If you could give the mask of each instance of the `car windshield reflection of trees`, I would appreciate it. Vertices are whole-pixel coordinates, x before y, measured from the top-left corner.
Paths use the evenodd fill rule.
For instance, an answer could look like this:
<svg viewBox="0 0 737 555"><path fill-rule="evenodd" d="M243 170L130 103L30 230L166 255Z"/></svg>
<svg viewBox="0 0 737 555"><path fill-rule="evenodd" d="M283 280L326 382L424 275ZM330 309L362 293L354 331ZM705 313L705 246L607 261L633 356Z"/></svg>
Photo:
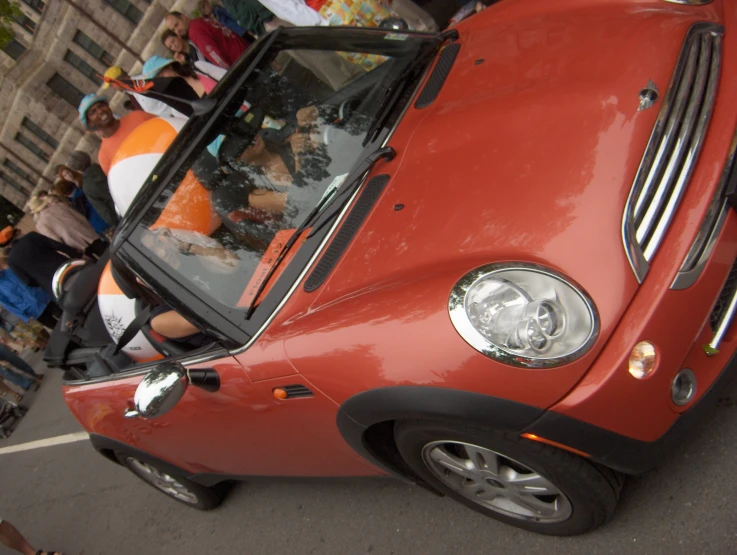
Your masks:
<svg viewBox="0 0 737 555"><path fill-rule="evenodd" d="M249 305L244 293L259 263L278 232L297 228L326 192L330 184L345 177L363 150L362 141L379 105L384 81L412 61L410 57L400 60L380 56L339 52L290 50L280 52L253 72L216 128L220 135L198 154L190 167L184 168L143 219L142 244L169 268L218 301L230 307Z"/></svg>

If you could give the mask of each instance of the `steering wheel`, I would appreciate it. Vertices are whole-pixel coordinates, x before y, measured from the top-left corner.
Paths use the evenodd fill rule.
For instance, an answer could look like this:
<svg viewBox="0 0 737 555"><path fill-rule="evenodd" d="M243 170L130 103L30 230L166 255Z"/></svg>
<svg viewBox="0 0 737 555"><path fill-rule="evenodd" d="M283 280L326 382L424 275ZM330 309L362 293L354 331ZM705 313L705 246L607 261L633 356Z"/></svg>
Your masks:
<svg viewBox="0 0 737 555"><path fill-rule="evenodd" d="M342 126L348 121L349 121L360 104L359 99L351 98L344 101L339 105L337 118L335 122L336 125Z"/></svg>
<svg viewBox="0 0 737 555"><path fill-rule="evenodd" d="M223 138L217 153L217 159L218 165L223 172L227 173L226 168L240 174L244 173L243 170L237 162L238 158L242 155L245 150L251 145L253 138L239 137L230 135Z"/></svg>

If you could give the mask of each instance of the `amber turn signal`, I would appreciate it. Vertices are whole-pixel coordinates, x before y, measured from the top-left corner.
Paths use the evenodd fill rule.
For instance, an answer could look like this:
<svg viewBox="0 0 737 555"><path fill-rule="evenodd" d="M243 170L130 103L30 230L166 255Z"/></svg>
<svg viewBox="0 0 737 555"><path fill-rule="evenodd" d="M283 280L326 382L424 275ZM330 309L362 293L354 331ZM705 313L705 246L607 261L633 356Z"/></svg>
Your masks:
<svg viewBox="0 0 737 555"><path fill-rule="evenodd" d="M590 454L566 445L561 443L556 442L533 434L527 433L522 433L521 437L534 441L546 444L558 448L568 451L575 454L586 458L590 458Z"/></svg>
<svg viewBox="0 0 737 555"><path fill-rule="evenodd" d="M282 400L287 398L288 396L288 392L281 388L274 388L272 392L273 392L273 396L277 399Z"/></svg>

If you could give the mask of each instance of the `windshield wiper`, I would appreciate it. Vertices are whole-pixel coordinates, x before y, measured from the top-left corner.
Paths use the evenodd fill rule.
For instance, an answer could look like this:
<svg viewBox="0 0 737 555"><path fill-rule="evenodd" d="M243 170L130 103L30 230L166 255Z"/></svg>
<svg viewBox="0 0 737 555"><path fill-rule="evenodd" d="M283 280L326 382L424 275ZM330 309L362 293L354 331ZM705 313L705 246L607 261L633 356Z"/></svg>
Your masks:
<svg viewBox="0 0 737 555"><path fill-rule="evenodd" d="M338 189L332 189L334 191L326 193L306 218L304 222L299 226L283 246L277 258L272 265L267 274L262 281L258 288L246 314L246 319L249 319L255 310L257 301L264 290L267 284L286 255L299 237L309 224L332 197Z"/></svg>
<svg viewBox="0 0 737 555"><path fill-rule="evenodd" d="M396 155L396 151L391 147L388 146L377 149L367 156L359 166L354 171L350 180L346 179L348 183L343 186L328 210L316 221L309 234L308 238L313 236L317 233L335 216L341 211L346 202L351 196L351 194L362 181L363 176L381 159L392 160Z"/></svg>
<svg viewBox="0 0 737 555"><path fill-rule="evenodd" d="M434 50L421 56L412 62L394 79L385 87L383 97L376 114L369 127L363 142L364 146L373 141L378 133L383 127L393 108L404 90L411 81L408 77L421 66L425 65L428 57L434 56L436 51Z"/></svg>
<svg viewBox="0 0 737 555"><path fill-rule="evenodd" d="M317 221L308 237L313 236L316 231L324 226L333 216L337 214L350 196L347 192L352 191L360 184L365 173L370 170L377 161L383 158L391 160L396 154L393 148L385 147L376 150L367 156L361 164L352 173L354 177L340 189L340 193L336 194L338 187L328 189L321 199L287 241L281 249L277 258L260 284L246 313L246 319L250 319L257 305L257 301L280 264L302 233L310 226L320 213L323 208L335 197L336 201L331 208L330 212L326 212L325 216ZM343 198L343 202L337 202L338 198ZM334 208L337 203L338 209Z"/></svg>

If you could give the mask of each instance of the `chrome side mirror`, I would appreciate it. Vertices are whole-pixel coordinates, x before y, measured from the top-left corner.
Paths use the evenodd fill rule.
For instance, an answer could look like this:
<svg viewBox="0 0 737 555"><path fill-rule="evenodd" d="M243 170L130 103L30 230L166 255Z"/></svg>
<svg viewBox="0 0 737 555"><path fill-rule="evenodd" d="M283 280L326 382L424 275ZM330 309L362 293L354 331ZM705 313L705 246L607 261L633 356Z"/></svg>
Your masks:
<svg viewBox="0 0 737 555"><path fill-rule="evenodd" d="M155 418L167 413L176 405L183 396L189 384L186 371L182 365L174 361L165 361L149 372L145 376L137 388L134 397L135 410L126 411L125 415L128 419L137 416L145 418Z"/></svg>

